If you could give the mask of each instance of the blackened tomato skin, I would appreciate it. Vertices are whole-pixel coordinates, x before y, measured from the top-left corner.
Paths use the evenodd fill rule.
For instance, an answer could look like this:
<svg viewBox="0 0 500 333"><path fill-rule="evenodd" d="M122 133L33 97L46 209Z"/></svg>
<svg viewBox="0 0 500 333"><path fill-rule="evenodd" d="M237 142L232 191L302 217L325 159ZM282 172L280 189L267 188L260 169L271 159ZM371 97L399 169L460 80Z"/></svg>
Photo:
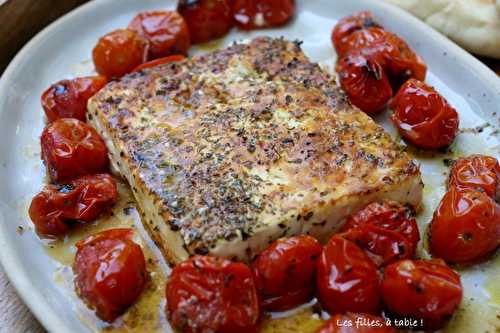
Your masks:
<svg viewBox="0 0 500 333"><path fill-rule="evenodd" d="M359 108L367 114L372 115L382 111L391 98L393 91L387 75L383 67L375 60L362 56L357 52L353 52L340 59L337 65L337 69L341 86L348 96L351 103Z"/></svg>
<svg viewBox="0 0 500 333"><path fill-rule="evenodd" d="M454 108L433 88L422 82L414 79L410 79L402 86L389 105L393 112L391 119L394 124L398 129L400 134L407 140L419 148L428 149L436 149L446 147L452 143L457 133L459 124L458 114Z"/></svg>
<svg viewBox="0 0 500 333"><path fill-rule="evenodd" d="M180 0L178 3L177 10L182 16L187 24L191 42L195 44L206 42L222 37L227 34L233 25L230 2L229 0Z"/></svg>
<svg viewBox="0 0 500 333"><path fill-rule="evenodd" d="M500 201L500 163L495 157L482 155L472 155L465 158L461 158L454 162L451 172L449 182L449 187L467 188L482 191L492 198Z"/></svg>
<svg viewBox="0 0 500 333"><path fill-rule="evenodd" d="M136 67L132 72L135 72L140 71L147 68L150 68L165 64L172 62L176 62L184 60L186 58L182 55L172 55L165 57L156 59L142 64Z"/></svg>
<svg viewBox="0 0 500 333"><path fill-rule="evenodd" d="M382 293L384 304L391 314L400 317L408 317L423 321L423 328L433 330L441 328L452 315L462 300L462 287L459 275L451 269L441 260L402 260L385 267L382 285Z"/></svg>
<svg viewBox="0 0 500 333"><path fill-rule="evenodd" d="M316 333L398 333L395 329L385 325L385 319L378 316L360 313L353 313L349 312L344 314L337 314L331 317Z"/></svg>
<svg viewBox="0 0 500 333"><path fill-rule="evenodd" d="M104 172L107 168L108 164L107 149L104 142L97 132L91 127L85 123L77 119L63 118L55 121L47 126L44 130L41 137L41 154L51 180L58 182L72 179L83 175Z"/></svg>
<svg viewBox="0 0 500 333"><path fill-rule="evenodd" d="M39 193L33 198L29 210L29 215L35 226L38 233L43 236L62 236L68 232L68 221L81 221L88 222L93 220L116 202L118 195L116 183L110 175L106 174L96 174L83 176L66 183L54 185L49 184Z"/></svg>
<svg viewBox="0 0 500 333"><path fill-rule="evenodd" d="M175 54L187 55L190 44L190 40L188 27L182 16L175 11L148 11L137 14L128 25L128 29L135 32L149 42L149 50L148 59L152 60Z"/></svg>
<svg viewBox="0 0 500 333"><path fill-rule="evenodd" d="M75 274L75 284L77 292L87 305L96 311L97 316L106 321L111 322L126 311L128 307L136 301L142 292L147 280L147 275L145 258L141 247L132 241L133 229L110 229L86 238L76 244L77 250L73 269Z"/></svg>
<svg viewBox="0 0 500 333"><path fill-rule="evenodd" d="M84 121L86 120L87 100L107 84L107 79L103 76L89 76L76 78L69 80L61 80L51 85L41 96L41 104L50 123L61 118L75 118Z"/></svg>
<svg viewBox="0 0 500 333"><path fill-rule="evenodd" d="M495 250L500 244L500 206L484 193L471 189L463 189L452 187L444 196L435 212L431 223L429 236L430 250L433 256L444 259L447 263L466 264L474 263L483 259Z"/></svg>
<svg viewBox="0 0 500 333"><path fill-rule="evenodd" d="M335 26L332 32L331 39L339 57L344 55L346 51L349 47L346 45L349 41L349 36L355 32L361 30L373 27L380 28L382 27L376 22L372 13L368 11L363 11L354 15L345 17L340 20Z"/></svg>
<svg viewBox="0 0 500 333"><path fill-rule="evenodd" d="M253 274L250 268L242 263L235 263L219 257L197 255L181 263L173 269L166 286L167 314L169 321L179 330L186 333L205 332L231 333L236 332L248 333L257 331L257 324L260 314L259 303Z"/></svg>
<svg viewBox="0 0 500 333"><path fill-rule="evenodd" d="M255 274L257 287L260 295L263 309L271 311L281 311L289 309L306 302L312 298L314 291L316 264L317 259L321 253L322 247L316 239L307 235L301 235L288 238L280 239L276 241L260 254L253 263L252 267Z"/></svg>
<svg viewBox="0 0 500 333"><path fill-rule="evenodd" d="M317 279L316 284L318 297L322 307L332 314L347 312L379 313L380 305L380 279L377 268L370 258L354 243L345 239L338 235L334 235L325 246L321 255L318 261L317 270Z"/></svg>
<svg viewBox="0 0 500 333"><path fill-rule="evenodd" d="M295 13L295 0L233 0L233 5L232 5L234 20L237 27L244 30L260 29L265 28L280 26L291 20Z"/></svg>
<svg viewBox="0 0 500 333"><path fill-rule="evenodd" d="M117 29L101 37L98 41L92 52L93 61L97 72L109 78L119 78L133 70L136 67L146 61L149 50L149 44L147 40L140 36L135 32L125 29Z"/></svg>

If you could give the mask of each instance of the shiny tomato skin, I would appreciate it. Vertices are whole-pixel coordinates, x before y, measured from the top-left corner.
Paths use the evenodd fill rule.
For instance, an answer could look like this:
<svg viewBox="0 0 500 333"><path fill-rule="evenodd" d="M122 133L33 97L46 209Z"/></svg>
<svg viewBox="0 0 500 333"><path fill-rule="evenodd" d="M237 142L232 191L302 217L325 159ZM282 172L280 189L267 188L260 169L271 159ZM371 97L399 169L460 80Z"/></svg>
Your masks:
<svg viewBox="0 0 500 333"><path fill-rule="evenodd" d="M175 11L161 10L163 11L148 11L137 14L128 25L128 29L135 32L149 42L149 50L148 59L151 60L175 54L187 55L190 44L190 40L188 27L182 16Z"/></svg>
<svg viewBox="0 0 500 333"><path fill-rule="evenodd" d="M355 32L361 30L374 27L381 28L381 26L376 22L372 13L368 11L363 11L351 16L344 17L336 24L332 32L331 39L339 57L343 56L349 47L345 45L349 43L349 36Z"/></svg>
<svg viewBox="0 0 500 333"><path fill-rule="evenodd" d="M312 298L314 291L316 264L317 259L321 253L322 247L316 239L307 235L301 235L288 238L280 239L276 241L260 254L252 264L252 268L255 274L257 287L260 296L263 309L270 311L281 311L289 309L306 302Z"/></svg>
<svg viewBox="0 0 500 333"><path fill-rule="evenodd" d="M234 20L237 27L244 30L250 30L274 27L283 25L292 19L295 13L295 0L232 0L233 4L232 7Z"/></svg>
<svg viewBox="0 0 500 333"><path fill-rule="evenodd" d="M166 289L167 305L167 315L171 324L180 331L188 333L209 332L229 333L236 332L256 332L258 319L260 315L259 302L253 274L250 268L242 263L237 263L218 257L196 255L174 267L167 283Z"/></svg>
<svg viewBox="0 0 500 333"><path fill-rule="evenodd" d="M85 117L87 110L87 100L107 84L107 79L103 76L89 76L76 78L69 80L61 80L51 85L41 96L41 103L49 122L62 118L75 118L85 122Z"/></svg>
<svg viewBox="0 0 500 333"><path fill-rule="evenodd" d="M341 86L349 98L352 104L356 106L369 115L373 115L383 110L391 98L393 93L392 88L387 75L382 66L375 60L363 56L356 52L353 52L340 59L337 65L337 69Z"/></svg>
<svg viewBox="0 0 500 333"><path fill-rule="evenodd" d="M344 314L337 314L331 317L316 333L398 333L393 327L386 326L384 318L377 316L368 314L348 312Z"/></svg>
<svg viewBox="0 0 500 333"><path fill-rule="evenodd" d="M386 201L376 201L369 204L360 210L348 217L341 230L343 233L353 228L357 228L367 225L371 225L393 231L399 233L405 237L416 247L420 239L420 236L417 223L415 219L415 214L414 210L397 202L384 200Z"/></svg>
<svg viewBox="0 0 500 333"><path fill-rule="evenodd" d="M393 111L391 119L394 124L398 129L400 134L408 141L420 148L427 149L436 149L445 147L451 144L455 138L458 130L459 120L456 110L433 88L422 82L414 79L409 79L400 89L391 102L389 106Z"/></svg>
<svg viewBox="0 0 500 333"><path fill-rule="evenodd" d="M325 246L317 264L317 278L316 283L318 299L323 307L331 314L347 312L378 313L380 306L380 279L377 268L370 258L354 243L338 235L334 235Z"/></svg>
<svg viewBox="0 0 500 333"><path fill-rule="evenodd" d="M456 310L462 299L462 287L459 275L440 260L402 260L385 267L382 284L382 295L385 306L392 315L423 320L423 328L433 330L441 328Z"/></svg>
<svg viewBox="0 0 500 333"><path fill-rule="evenodd" d="M116 202L118 195L116 183L110 175L106 174L85 175L67 183L54 185L49 184L39 193L33 198L29 210L29 215L35 226L38 233L44 236L62 236L68 232L68 222L77 220L87 222L92 221Z"/></svg>
<svg viewBox="0 0 500 333"><path fill-rule="evenodd" d="M128 73L138 66L146 61L149 50L149 44L147 40L132 31L124 29L117 29L101 37L92 51L92 56L95 68L98 73L109 78L118 78Z"/></svg>
<svg viewBox="0 0 500 333"><path fill-rule="evenodd" d="M150 68L165 64L172 62L176 62L181 61L185 59L185 56L181 55L172 55L165 57L156 59L142 64L136 67L132 72L137 72L147 68Z"/></svg>
<svg viewBox="0 0 500 333"><path fill-rule="evenodd" d="M354 228L346 232L341 234L341 236L353 242L365 251L365 252L375 264L379 267L385 266L390 263L402 259L408 259L412 258L415 252L415 245L410 242L406 237L399 233L391 230L371 225L365 225L360 227Z"/></svg>
<svg viewBox="0 0 500 333"><path fill-rule="evenodd" d="M480 261L500 246L500 206L484 193L471 189L450 188L443 198L435 212L430 226L429 241L431 255L444 259L447 263L468 264Z"/></svg>
<svg viewBox="0 0 500 333"><path fill-rule="evenodd" d="M58 182L67 180L88 174L98 173L106 170L108 165L107 149L104 142L97 132L91 127L80 120L68 118L63 118L55 121L47 126L44 130L41 137L41 148L42 158L46 166L51 180Z"/></svg>
<svg viewBox="0 0 500 333"><path fill-rule="evenodd" d="M110 229L88 237L76 243L77 250L73 269L75 276L75 286L78 294L90 308L94 309L98 317L106 321L111 322L125 312L139 297L143 290L147 280L147 275L145 258L141 247L132 241L133 229Z"/></svg>
<svg viewBox="0 0 500 333"><path fill-rule="evenodd" d="M349 35L345 37L336 50L339 58L345 56L349 51L362 49L369 46L373 45L378 42L383 41L387 33L383 28L377 27L375 26L355 31Z"/></svg>
<svg viewBox="0 0 500 333"><path fill-rule="evenodd" d="M482 155L472 155L465 158L461 158L454 162L450 175L449 183L449 187L468 188L482 191L492 198L498 201L500 200L500 166L499 162L495 157Z"/></svg>
<svg viewBox="0 0 500 333"><path fill-rule="evenodd" d="M204 43L222 37L229 32L233 25L230 2L229 0L180 0L177 6L177 10L182 16L187 24L189 32L190 39L193 44Z"/></svg>

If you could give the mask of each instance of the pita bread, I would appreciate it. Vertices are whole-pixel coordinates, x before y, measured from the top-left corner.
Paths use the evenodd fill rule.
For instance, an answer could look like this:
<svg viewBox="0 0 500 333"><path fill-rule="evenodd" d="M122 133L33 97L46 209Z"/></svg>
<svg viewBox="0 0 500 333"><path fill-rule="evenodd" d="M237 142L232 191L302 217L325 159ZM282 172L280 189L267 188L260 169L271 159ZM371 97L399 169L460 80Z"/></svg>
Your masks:
<svg viewBox="0 0 500 333"><path fill-rule="evenodd" d="M500 0L384 0L387 2L398 6L410 12L418 17L453 40L460 45L471 52L479 55L488 56L500 59Z"/></svg>

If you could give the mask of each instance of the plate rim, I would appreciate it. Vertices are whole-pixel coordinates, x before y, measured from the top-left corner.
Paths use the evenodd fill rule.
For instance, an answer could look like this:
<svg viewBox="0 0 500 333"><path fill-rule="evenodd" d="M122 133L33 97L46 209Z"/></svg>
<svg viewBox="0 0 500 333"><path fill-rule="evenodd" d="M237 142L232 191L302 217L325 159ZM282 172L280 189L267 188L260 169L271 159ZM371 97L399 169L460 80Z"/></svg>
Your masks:
<svg viewBox="0 0 500 333"><path fill-rule="evenodd" d="M0 247L4 250L0 251L0 262L7 277L18 295L43 327L50 332L70 332L71 328L51 308L44 298L41 292L33 293L29 292L31 278L27 274L24 269L25 265L18 265L18 261L12 259L15 255L13 249L7 246L6 235L0 227ZM367 3L371 6L376 7L390 15L398 16L426 34L426 38L433 39L439 44L443 45L447 51L454 55L459 62L469 65L475 70L478 77L486 79L493 85L492 90L497 91L499 98L500 94L500 79L494 72L472 55L442 34L426 24L411 14L393 5L384 2L365 0L357 0L361 5ZM71 20L74 16L95 10L99 7L110 3L117 2L117 0L92 0L87 3L80 5L53 22L39 32L25 44L10 62L0 78L0 100L5 98L6 87L19 64L30 52L59 26ZM4 220L2 216L2 211L9 208L0 206L0 221ZM0 114L7 111L0 109Z"/></svg>

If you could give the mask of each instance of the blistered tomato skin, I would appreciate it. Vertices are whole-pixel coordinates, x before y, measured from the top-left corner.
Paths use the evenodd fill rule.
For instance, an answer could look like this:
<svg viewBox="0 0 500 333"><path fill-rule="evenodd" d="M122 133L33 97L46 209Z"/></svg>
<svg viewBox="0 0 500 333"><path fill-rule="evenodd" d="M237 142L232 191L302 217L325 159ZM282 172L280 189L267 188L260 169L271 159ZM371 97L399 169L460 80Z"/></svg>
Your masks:
<svg viewBox="0 0 500 333"><path fill-rule="evenodd" d="M253 274L250 268L242 263L236 263L219 257L203 256L197 255L174 267L167 283L166 289L167 305L167 315L170 322L179 331L188 333L203 332L212 332L227 333L240 332L244 333L257 331L257 324L260 314L259 303Z"/></svg>
<svg viewBox="0 0 500 333"><path fill-rule="evenodd" d="M136 67L146 61L149 50L149 44L147 40L130 30L122 29L117 29L101 37L92 52L93 61L97 72L109 78L119 78L133 70Z"/></svg>
<svg viewBox="0 0 500 333"><path fill-rule="evenodd" d="M443 198L435 212L431 223L429 236L430 250L433 256L444 259L447 263L464 264L474 263L483 259L500 246L500 206L484 193L471 189L450 188Z"/></svg>
<svg viewBox="0 0 500 333"><path fill-rule="evenodd" d="M341 87L346 93L352 104L356 106L369 115L373 115L383 110L391 98L393 91L387 75L382 66L377 61L363 56L355 51L340 59L337 65L337 70L339 77Z"/></svg>
<svg viewBox="0 0 500 333"><path fill-rule="evenodd" d="M336 50L339 58L345 56L348 52L352 50L356 50L371 46L379 42L383 41L387 33L383 28L377 27L369 27L369 28L358 30L345 37Z"/></svg>
<svg viewBox="0 0 500 333"><path fill-rule="evenodd" d="M382 285L382 293L384 304L391 314L400 317L410 317L423 321L423 328L434 330L441 328L453 314L461 302L462 296L462 287L459 275L439 260L402 260L387 266L384 270Z"/></svg>
<svg viewBox="0 0 500 333"><path fill-rule="evenodd" d="M420 148L427 149L436 149L448 146L452 143L456 136L459 124L459 119L456 110L437 92L431 87L420 81L414 79L410 79L402 86L389 105L393 112L391 119L394 124L398 129L400 134L408 141Z"/></svg>
<svg viewBox="0 0 500 333"><path fill-rule="evenodd" d="M105 171L108 165L107 149L104 142L97 132L91 127L85 123L77 119L63 118L55 121L47 126L44 130L41 137L41 154L49 175L52 181L59 182L75 178L82 175L98 173Z"/></svg>
<svg viewBox="0 0 500 333"><path fill-rule="evenodd" d="M48 185L39 193L33 198L29 210L29 215L35 226L38 233L43 236L54 237L62 236L68 232L69 226L68 222L73 221L81 221L88 222L93 220L109 208L116 202L118 195L116 183L110 175L106 174L98 174L84 176L63 184L52 185Z"/></svg>
<svg viewBox="0 0 500 333"><path fill-rule="evenodd" d="M215 39L220 38L227 34L233 25L230 2L229 0L180 0L178 3L177 10L182 16L187 24L191 42L195 44L206 42Z"/></svg>
<svg viewBox="0 0 500 333"><path fill-rule="evenodd" d="M187 55L190 44L190 40L188 28L186 23L181 15L174 11L148 11L137 14L129 24L128 29L135 32L149 42L149 50L148 59L151 60L175 54Z"/></svg>
<svg viewBox="0 0 500 333"><path fill-rule="evenodd" d="M323 307L331 314L347 312L378 313L380 306L380 280L377 268L370 258L356 244L337 235L334 235L325 246L318 262L317 269L317 279L316 283L318 299Z"/></svg>
<svg viewBox="0 0 500 333"><path fill-rule="evenodd" d="M398 333L395 329L386 325L384 318L372 315L360 313L353 313L349 312L344 314L337 314L331 317L316 333Z"/></svg>
<svg viewBox="0 0 500 333"><path fill-rule="evenodd" d="M281 311L289 309L306 302L312 298L314 291L316 264L317 259L321 253L322 247L317 240L310 236L306 235L297 236L278 240L272 244L258 256L252 265L253 270L255 274L257 287L261 297L263 309L271 311Z"/></svg>
<svg viewBox="0 0 500 333"><path fill-rule="evenodd" d="M69 80L61 80L51 85L41 96L41 103L49 122L62 118L75 118L84 121L87 109L87 100L107 84L107 79L103 76L90 76L88 77L81 77Z"/></svg>
<svg viewBox="0 0 500 333"><path fill-rule="evenodd" d="M498 201L500 200L500 165L497 159L494 157L482 155L473 155L468 157L459 159L454 163L450 174L449 187L467 188L482 191L492 198Z"/></svg>
<svg viewBox="0 0 500 333"><path fill-rule="evenodd" d="M245 30L250 30L274 27L283 25L292 19L295 13L295 0L233 0L233 14L235 23L238 28Z"/></svg>
<svg viewBox="0 0 500 333"><path fill-rule="evenodd" d="M136 67L132 72L137 72L147 68L150 68L165 64L172 62L176 62L184 60L186 58L182 55L173 55L165 57L156 59L142 64Z"/></svg>
<svg viewBox="0 0 500 333"><path fill-rule="evenodd" d="M147 278L145 258L141 247L132 241L133 229L112 229L87 237L76 244L77 250L73 269L75 274L75 285L78 294L90 308L94 309L98 317L106 321L111 322L121 315L138 299L144 288Z"/></svg>
<svg viewBox="0 0 500 333"><path fill-rule="evenodd" d="M363 11L354 15L342 18L336 25L333 29L331 39L339 57L343 56L349 48L348 43L352 42L352 38L349 42L349 36L355 32L361 30L374 27L381 28L381 26L376 22L372 13L367 11Z"/></svg>

